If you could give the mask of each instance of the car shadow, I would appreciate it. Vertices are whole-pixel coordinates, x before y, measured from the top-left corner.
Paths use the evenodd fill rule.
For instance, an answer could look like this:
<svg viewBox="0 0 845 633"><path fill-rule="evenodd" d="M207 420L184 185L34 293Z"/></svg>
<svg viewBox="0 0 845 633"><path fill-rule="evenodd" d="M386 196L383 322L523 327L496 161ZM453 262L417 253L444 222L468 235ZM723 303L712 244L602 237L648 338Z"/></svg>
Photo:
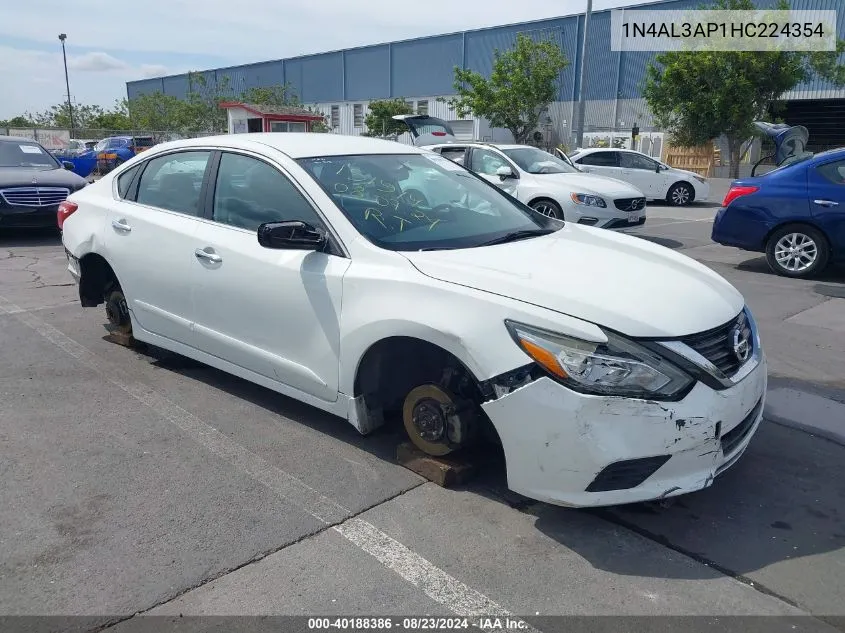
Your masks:
<svg viewBox="0 0 845 633"><path fill-rule="evenodd" d="M709 489L670 500L665 504L645 503L599 509L567 509L531 500L508 490L503 456L497 450L474 460L478 472L471 481L455 489L470 491L536 517L535 528L587 559L595 567L620 575L688 579L712 578L713 568L735 575L747 574L785 560L816 555L845 548L845 447L774 423L764 423L741 461L717 479ZM398 445L407 440L399 420L392 420L366 438L334 416L265 388L165 350L150 347L143 353L155 367L181 374L333 438L348 443L394 465ZM622 556L588 531L574 527L583 522L584 514L604 519L688 555L706 565L673 566L671 572L638 556Z"/></svg>
<svg viewBox="0 0 845 633"><path fill-rule="evenodd" d="M736 576L744 576L784 561L817 556L845 548L845 513L842 502L845 497L845 447L800 431L771 423L764 423L743 458L705 490L668 500L666 504L644 503L589 510L572 510L539 504L530 506L526 511L536 516L535 528L582 556L597 568L620 575L694 580L712 577L712 568ZM573 532L566 527L574 513L584 512L603 518L691 557L705 565L673 566L671 572L659 565L650 565L640 557L623 555L587 534Z"/></svg>
<svg viewBox="0 0 845 633"><path fill-rule="evenodd" d="M61 245L61 234L57 228L21 229L5 229L0 226L0 248L30 247L47 246Z"/></svg>
<svg viewBox="0 0 845 633"><path fill-rule="evenodd" d="M735 266L737 270L773 276L778 275L769 267L764 255L758 255L741 262ZM839 265L831 265L820 274L814 277L812 281L821 282L845 282L845 266ZM830 296L845 296L845 291L837 290L837 286L827 287L827 292L836 292L840 293ZM818 294L826 294L823 291L817 290Z"/></svg>
<svg viewBox="0 0 845 633"><path fill-rule="evenodd" d="M362 436L358 431L338 417L279 393L194 360L160 348L145 345L135 350L155 367L173 372L205 384L210 387L251 403L279 416L290 419L323 434L355 446L385 461L396 462L396 447L405 439L404 430L398 420L391 420L368 436Z"/></svg>

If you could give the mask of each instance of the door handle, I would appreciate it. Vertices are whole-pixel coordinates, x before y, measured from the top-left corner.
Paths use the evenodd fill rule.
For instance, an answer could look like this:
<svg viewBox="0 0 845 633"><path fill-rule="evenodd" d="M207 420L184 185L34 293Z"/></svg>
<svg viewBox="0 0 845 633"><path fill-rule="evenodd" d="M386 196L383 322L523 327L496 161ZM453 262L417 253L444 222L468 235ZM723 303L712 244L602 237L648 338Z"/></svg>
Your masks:
<svg viewBox="0 0 845 633"><path fill-rule="evenodd" d="M117 230L124 232L130 232L132 227L127 224L125 218L120 220L112 220L112 226Z"/></svg>
<svg viewBox="0 0 845 633"><path fill-rule="evenodd" d="M218 263L222 262L222 257L214 253L199 248L195 250L195 256L199 259L203 259L210 262L214 263Z"/></svg>
<svg viewBox="0 0 845 633"><path fill-rule="evenodd" d="M838 202L827 200L816 199L814 202L817 205L827 207L838 206L839 204Z"/></svg>

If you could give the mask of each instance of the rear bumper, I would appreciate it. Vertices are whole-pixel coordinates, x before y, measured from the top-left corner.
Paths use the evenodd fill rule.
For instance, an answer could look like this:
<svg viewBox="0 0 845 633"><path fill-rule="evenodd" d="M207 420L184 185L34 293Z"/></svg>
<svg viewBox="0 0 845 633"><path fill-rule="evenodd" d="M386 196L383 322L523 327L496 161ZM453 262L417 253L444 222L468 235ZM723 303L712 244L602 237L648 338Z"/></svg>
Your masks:
<svg viewBox="0 0 845 633"><path fill-rule="evenodd" d="M74 256L66 247L65 252L68 263L67 269L71 276L78 285L81 280L81 269L79 259Z"/></svg>
<svg viewBox="0 0 845 633"><path fill-rule="evenodd" d="M738 212L731 207L721 207L715 215L711 232L711 240L716 243L746 250L762 252L765 248L764 241L770 229L769 225L745 213Z"/></svg>

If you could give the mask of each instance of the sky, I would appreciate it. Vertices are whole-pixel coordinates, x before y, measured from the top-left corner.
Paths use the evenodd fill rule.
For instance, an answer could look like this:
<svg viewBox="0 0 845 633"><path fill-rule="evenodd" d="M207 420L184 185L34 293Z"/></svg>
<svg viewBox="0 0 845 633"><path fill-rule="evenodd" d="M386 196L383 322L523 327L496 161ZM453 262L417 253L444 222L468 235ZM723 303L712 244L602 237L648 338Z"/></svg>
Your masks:
<svg viewBox="0 0 845 633"><path fill-rule="evenodd" d="M125 82L150 77L302 55L390 41L584 12L587 0L430 0L404 3L393 0L320 0L145 0L139 3L110 0L32 0L16 4L13 19L0 21L0 120L28 112L40 112L67 99L59 34L64 32L72 103L108 107L126 96ZM594 0L593 10L646 3L652 0Z"/></svg>

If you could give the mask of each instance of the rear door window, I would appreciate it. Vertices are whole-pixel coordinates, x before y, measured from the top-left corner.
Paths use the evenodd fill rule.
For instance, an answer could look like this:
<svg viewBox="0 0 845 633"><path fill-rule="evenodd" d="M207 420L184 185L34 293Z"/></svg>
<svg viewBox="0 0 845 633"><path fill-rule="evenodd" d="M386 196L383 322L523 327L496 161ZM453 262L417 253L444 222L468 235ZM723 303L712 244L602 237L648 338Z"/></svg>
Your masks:
<svg viewBox="0 0 845 633"><path fill-rule="evenodd" d="M190 151L164 155L148 161L140 178L136 199L137 203L194 216L200 216L200 194L207 166L211 155L211 151Z"/></svg>

